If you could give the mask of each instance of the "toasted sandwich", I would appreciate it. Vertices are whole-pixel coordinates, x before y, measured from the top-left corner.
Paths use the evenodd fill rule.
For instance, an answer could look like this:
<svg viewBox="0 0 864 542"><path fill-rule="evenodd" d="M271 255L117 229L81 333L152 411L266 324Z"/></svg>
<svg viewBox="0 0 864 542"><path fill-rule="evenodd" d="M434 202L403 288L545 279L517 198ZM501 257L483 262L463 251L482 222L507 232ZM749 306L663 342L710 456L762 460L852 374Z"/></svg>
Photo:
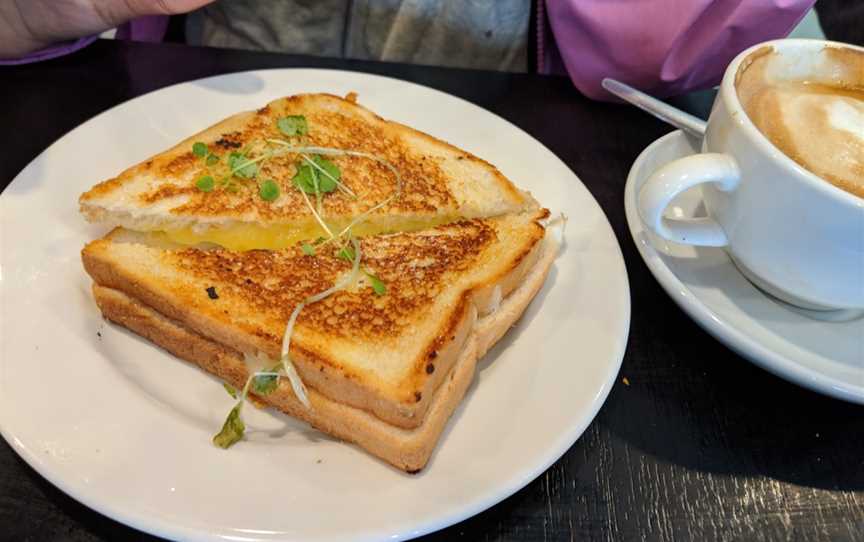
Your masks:
<svg viewBox="0 0 864 542"><path fill-rule="evenodd" d="M541 225L543 213L461 221L423 231L373 236L360 240L364 266L386 283L386 293L379 295L365 275L359 275L350 286L304 309L297 318L291 343L291 358L308 391L310 407L303 407L286 378L267 394L251 390L251 395L330 434L355 443L403 470L416 471L424 467L438 437L473 376L475 362L509 329L542 285L556 251L556 242ZM105 317L135 331L179 357L195 363L240 390L252 374L279 359L283 333L293 307L351 272L351 264L331 254L305 255L300 247L271 251L234 252L223 249L167 248L144 237L117 231L86 246L83 252L84 266L94 281L94 296Z"/></svg>
<svg viewBox="0 0 864 542"><path fill-rule="evenodd" d="M225 448L243 437L241 410L246 398L269 405L362 448L403 470L414 472L425 466L446 422L471 382L477 360L514 324L543 283L558 250L558 240L547 231L549 212L483 160L417 131L380 118L353 102L327 95L301 95L274 101L260 110L234 116L93 188L79 199L85 217L116 228L81 251L85 268L94 281L93 295L104 316L226 381L240 398L213 442Z"/></svg>
<svg viewBox="0 0 864 542"><path fill-rule="evenodd" d="M283 248L348 228L357 236L386 232L418 230L458 219L497 216L538 206L531 196L519 190L493 166L463 150L395 122L386 121L351 100L323 94L293 96L273 101L259 110L237 114L132 167L81 195L79 202L82 213L89 221L139 231L162 231L173 241L188 244L211 242L234 250ZM317 198L312 183L317 180L320 184ZM326 227L322 227L321 215L326 217Z"/></svg>

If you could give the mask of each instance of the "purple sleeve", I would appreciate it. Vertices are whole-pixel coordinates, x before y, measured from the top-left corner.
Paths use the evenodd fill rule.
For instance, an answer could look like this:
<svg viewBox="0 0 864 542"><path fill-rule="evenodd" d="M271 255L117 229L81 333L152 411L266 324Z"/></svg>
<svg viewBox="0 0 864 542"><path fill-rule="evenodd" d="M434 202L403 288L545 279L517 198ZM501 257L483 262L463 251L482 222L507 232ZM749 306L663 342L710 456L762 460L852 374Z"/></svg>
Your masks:
<svg viewBox="0 0 864 542"><path fill-rule="evenodd" d="M54 58L68 54L87 46L99 37L94 35L67 42L56 44L49 47L29 54L23 57L15 59L0 59L0 65L13 65L24 64L42 61Z"/></svg>
<svg viewBox="0 0 864 542"><path fill-rule="evenodd" d="M603 77L615 78L657 96L668 96L717 85L727 64L741 51L759 42L786 36L814 4L816 0L644 0L628 1L590 0L545 0L546 13L563 66L577 88L587 96L597 99L612 99L599 85ZM551 72L557 55L546 53L539 68L546 73Z"/></svg>
<svg viewBox="0 0 864 542"><path fill-rule="evenodd" d="M138 41L157 42L163 40L168 24L168 16L143 16L135 19L118 27L116 38ZM59 43L45 49L31 53L18 59L0 59L0 65L12 65L32 63L50 59L69 54L85 47L97 39L98 35L92 35L68 42Z"/></svg>

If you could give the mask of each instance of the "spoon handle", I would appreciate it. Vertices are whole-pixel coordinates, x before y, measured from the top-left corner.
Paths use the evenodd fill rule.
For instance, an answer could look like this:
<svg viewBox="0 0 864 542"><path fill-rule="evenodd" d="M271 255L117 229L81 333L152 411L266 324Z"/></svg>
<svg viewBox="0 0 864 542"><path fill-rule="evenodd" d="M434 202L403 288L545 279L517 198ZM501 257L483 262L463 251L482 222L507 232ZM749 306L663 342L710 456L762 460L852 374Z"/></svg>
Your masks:
<svg viewBox="0 0 864 542"><path fill-rule="evenodd" d="M604 89L625 101L636 106L663 121L699 138L704 138L706 122L694 116L667 104L626 84L610 78L604 78L601 83Z"/></svg>

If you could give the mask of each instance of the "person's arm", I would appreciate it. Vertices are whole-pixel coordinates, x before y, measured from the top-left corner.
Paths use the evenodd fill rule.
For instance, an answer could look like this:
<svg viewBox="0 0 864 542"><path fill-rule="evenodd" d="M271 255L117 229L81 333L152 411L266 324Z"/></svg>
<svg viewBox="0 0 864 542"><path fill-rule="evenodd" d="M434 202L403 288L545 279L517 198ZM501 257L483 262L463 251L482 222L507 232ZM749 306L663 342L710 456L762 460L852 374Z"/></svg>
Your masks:
<svg viewBox="0 0 864 542"><path fill-rule="evenodd" d="M36 53L63 43L94 35L137 17L152 15L169 15L187 12L207 4L213 0L0 0L0 59L15 59Z"/></svg>
<svg viewBox="0 0 864 542"><path fill-rule="evenodd" d="M741 51L759 42L786 36L814 4L815 0L750 0L743 2L720 0L636 0L624 2L604 0L545 0L548 17L563 64L577 88L591 98L609 100L613 98L599 86L604 76L618 79L656 96L669 96L716 85L729 62Z"/></svg>

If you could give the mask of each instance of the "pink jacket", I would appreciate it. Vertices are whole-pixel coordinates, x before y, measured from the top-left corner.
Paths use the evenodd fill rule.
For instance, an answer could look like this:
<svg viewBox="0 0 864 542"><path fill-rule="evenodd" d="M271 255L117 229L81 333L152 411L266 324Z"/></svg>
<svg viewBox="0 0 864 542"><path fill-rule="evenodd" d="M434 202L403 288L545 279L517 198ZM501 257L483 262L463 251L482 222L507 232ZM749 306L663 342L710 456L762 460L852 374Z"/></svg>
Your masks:
<svg viewBox="0 0 864 542"><path fill-rule="evenodd" d="M542 10L544 2L539 0L538 67L542 73L551 73L564 68L580 92L596 100L612 98L599 85L603 77L612 77L656 96L668 96L717 85L727 65L739 52L759 42L786 36L814 4L816 0L545 0L545 19ZM551 26L551 37L546 27Z"/></svg>

